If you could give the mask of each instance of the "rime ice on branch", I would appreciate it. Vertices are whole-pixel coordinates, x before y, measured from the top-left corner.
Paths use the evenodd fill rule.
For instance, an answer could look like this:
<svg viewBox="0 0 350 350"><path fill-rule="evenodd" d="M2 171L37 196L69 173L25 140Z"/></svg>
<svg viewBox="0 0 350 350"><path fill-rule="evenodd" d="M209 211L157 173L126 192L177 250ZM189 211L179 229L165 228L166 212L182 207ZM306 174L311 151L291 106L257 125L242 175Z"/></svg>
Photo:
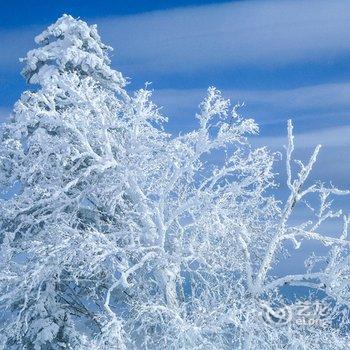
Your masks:
<svg viewBox="0 0 350 350"><path fill-rule="evenodd" d="M282 298L280 287L286 285L307 287L311 290L321 290L335 302L333 316L338 317L350 303L348 217L331 210L331 196L350 194L321 183L306 185L319 151L319 146L305 165L298 160L299 171L292 170L294 144L291 122L288 127L288 143L286 160L289 197L283 205L271 195L275 179L272 168L276 157L265 148L252 149L246 137L259 131L253 120L240 118L217 89L211 87L198 112L198 129L174 138L163 131L162 125L166 120L150 100L151 92L142 89L131 95L124 90L125 80L120 73L110 68L107 53L110 48L102 43L95 27L65 15L36 38L39 47L27 53L23 74L27 81L38 86L37 91L25 91L15 106L12 119L2 127L0 153L0 186L5 190L15 184L20 189L17 195L1 202L0 221L0 345L7 349L257 349L345 349L350 340L348 333L342 332L349 320L342 314L342 323L328 329L311 327L306 330L293 324L278 328L257 320L262 303L278 304ZM329 249L329 256L307 258L305 273L274 278L271 269L280 263L281 252L292 254L305 240L317 241ZM320 207L312 210L308 221L295 225L289 219L293 211L309 197L319 195ZM342 216L344 229L337 237L322 234L322 224L327 220ZM216 153L223 162L208 163L208 155Z"/></svg>
<svg viewBox="0 0 350 350"><path fill-rule="evenodd" d="M109 67L110 61L107 54L112 48L103 44L98 34L96 25L89 27L85 22L76 20L67 15L63 15L56 23L50 26L42 33L35 38L35 41L40 47L28 52L27 57L21 60L26 64L22 73L28 82L43 85L47 79L49 81L61 73L68 72L75 72L82 76L89 76L93 78L106 88L119 88L125 86L125 81L121 74Z"/></svg>

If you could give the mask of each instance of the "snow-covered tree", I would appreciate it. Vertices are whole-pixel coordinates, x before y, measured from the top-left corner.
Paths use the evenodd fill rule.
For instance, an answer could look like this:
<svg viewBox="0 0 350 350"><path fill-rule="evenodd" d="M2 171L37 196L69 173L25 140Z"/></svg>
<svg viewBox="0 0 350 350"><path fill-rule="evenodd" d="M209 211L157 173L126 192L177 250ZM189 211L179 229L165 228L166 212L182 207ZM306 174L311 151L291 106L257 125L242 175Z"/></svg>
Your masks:
<svg viewBox="0 0 350 350"><path fill-rule="evenodd" d="M346 349L349 342L347 309L350 305L350 263L348 231L349 218L331 210L331 197L349 193L321 183L310 185L307 181L319 151L318 146L306 164L297 161L298 171L294 170L292 123L288 124L288 144L286 154L287 184L291 194L283 204L273 196L276 178L272 168L277 156L264 148L252 148L246 137L259 131L253 120L241 118L215 88L210 87L197 115L199 129L180 136L170 136L162 128L166 120L150 100L151 93L144 88L131 95L125 89L126 82L122 75L109 67L108 47L102 43L95 27L65 15L36 38L39 47L27 53L23 75L36 88L25 92L15 106L11 120L2 127L0 153L0 184L3 191L16 191L14 195L2 199L0 211L0 345L5 349L313 349ZM332 313L323 316L332 322L327 328L312 326L306 328L291 322L265 322L266 316L287 317L273 308L284 304L281 289L284 285L299 286L323 293L332 301ZM286 254L292 254L304 240L314 240L328 248L328 256L307 258L304 273L275 277L272 271ZM323 222L341 216L344 224L339 236L322 234ZM311 209L309 220L298 224L290 220L293 210L304 203ZM315 197L319 197L319 209L315 209Z"/></svg>

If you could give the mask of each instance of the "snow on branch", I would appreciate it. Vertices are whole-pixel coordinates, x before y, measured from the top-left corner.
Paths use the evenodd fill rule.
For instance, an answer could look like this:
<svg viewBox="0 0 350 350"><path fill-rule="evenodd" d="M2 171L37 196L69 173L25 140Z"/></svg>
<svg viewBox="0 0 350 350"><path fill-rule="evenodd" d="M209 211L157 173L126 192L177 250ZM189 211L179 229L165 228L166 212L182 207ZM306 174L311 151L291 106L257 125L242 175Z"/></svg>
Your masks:
<svg viewBox="0 0 350 350"><path fill-rule="evenodd" d="M349 320L345 311L350 305L350 243L348 235L349 217L333 207L332 199L350 192L318 182L307 186L321 148L317 146L306 163L294 159L293 123L288 121L286 159L288 199L282 203L274 194L277 180L274 169L277 156L264 147L255 149L249 142L249 136L259 132L254 120L239 117L237 105L230 111L230 103L215 87L210 87L197 115L199 127L186 135L172 136L164 131L166 118L151 100L151 92L144 88L130 95L124 88L125 78L109 66L108 46L103 44L96 28L65 14L36 38L38 47L27 53L23 74L28 81L39 85L38 90L25 92L15 106L12 120L2 126L0 137L0 185L2 189L18 186L17 194L0 202L0 348L9 349L246 349L346 349L350 340L345 328ZM283 290L287 285L325 293L336 307L327 321L337 320L339 326L322 329L314 326L306 330L293 324L273 328L261 314L263 310L282 317L284 312L275 312L272 307L284 302ZM327 249L325 256L310 255L305 261L305 271L277 277L273 273L295 249L303 249L304 240L316 241ZM343 230L338 234L321 232L325 221L343 219ZM298 223L290 219L299 206L306 206L311 216Z"/></svg>

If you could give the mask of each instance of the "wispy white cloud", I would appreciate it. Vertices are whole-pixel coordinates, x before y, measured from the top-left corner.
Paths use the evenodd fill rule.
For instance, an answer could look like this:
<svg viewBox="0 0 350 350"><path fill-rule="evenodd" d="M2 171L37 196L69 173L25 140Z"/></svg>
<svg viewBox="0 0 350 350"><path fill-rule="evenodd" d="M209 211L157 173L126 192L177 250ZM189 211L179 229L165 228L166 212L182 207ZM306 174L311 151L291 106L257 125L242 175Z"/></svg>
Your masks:
<svg viewBox="0 0 350 350"><path fill-rule="evenodd" d="M295 138L295 147L298 149L314 148L320 143L324 149L337 148L337 147L348 148L346 152L350 151L350 125L345 126L336 127L305 132L296 131ZM260 136L253 139L254 145L261 145L259 146L267 145L273 149L281 149L287 143L287 139L286 135L284 136L276 136L266 137ZM350 152L348 157L347 156L347 161L350 166ZM331 151L334 152L334 149Z"/></svg>
<svg viewBox="0 0 350 350"><path fill-rule="evenodd" d="M263 90L223 89L223 95L231 99L233 103L240 102L251 104L267 105L271 107L282 107L286 110L299 109L297 110L324 109L329 109L334 107L341 108L350 108L350 83L327 84L308 86L294 89L278 90ZM205 89L162 89L154 91L154 95L161 105L174 106L178 105L188 107L198 104L205 95Z"/></svg>
<svg viewBox="0 0 350 350"><path fill-rule="evenodd" d="M253 112L252 117L257 119L260 123L267 124L285 123L286 119L291 117L301 123L304 122L313 123L310 127L314 129L331 125L343 124L350 124L350 83L341 83L337 84L326 84L302 87L294 89L278 90L260 90L224 89L223 92L224 97L230 98L232 104L241 103L245 103L248 108L241 111L244 113L249 112ZM184 122L188 121L195 114L198 105L205 96L205 88L201 89L165 89L155 90L153 98L159 106L164 106L164 113L169 115L170 118L175 118L179 121ZM324 123L320 123L321 118ZM319 123L314 123L315 119Z"/></svg>
<svg viewBox="0 0 350 350"><path fill-rule="evenodd" d="M280 65L296 62L307 62L333 59L350 53L350 45L348 38L350 23L348 16L350 9L350 2L346 0L297 0L271 1L247 1L154 12L133 16L97 20L104 38L117 50L116 63L132 72L144 70L183 72L214 67L229 67L250 64L255 66Z"/></svg>
<svg viewBox="0 0 350 350"><path fill-rule="evenodd" d="M350 125L346 126L330 128L308 132L301 132L297 125L295 125L295 157L305 161L309 158L312 152L313 148L320 144L322 146L317 163L312 173L312 178L330 183L331 182L338 186L345 188L349 188L350 158ZM278 136L264 137L262 136L250 138L252 143L255 147L265 146L274 151L284 152L283 146L287 144L286 130L284 136ZM284 163L279 163L278 171L284 173Z"/></svg>
<svg viewBox="0 0 350 350"><path fill-rule="evenodd" d="M287 0L283 1L263 0L261 1L243 1L221 4L164 10L129 16L87 19L91 23L97 22L104 40L116 49L114 61L121 70L135 74L141 71L174 72L190 72L212 68L229 68L249 64L255 67L283 65L298 62L320 61L343 57L350 54L350 43L347 36L350 31L349 11L350 4L349 0ZM0 68L9 67L33 45L33 38L42 28L28 27L11 31L0 31Z"/></svg>

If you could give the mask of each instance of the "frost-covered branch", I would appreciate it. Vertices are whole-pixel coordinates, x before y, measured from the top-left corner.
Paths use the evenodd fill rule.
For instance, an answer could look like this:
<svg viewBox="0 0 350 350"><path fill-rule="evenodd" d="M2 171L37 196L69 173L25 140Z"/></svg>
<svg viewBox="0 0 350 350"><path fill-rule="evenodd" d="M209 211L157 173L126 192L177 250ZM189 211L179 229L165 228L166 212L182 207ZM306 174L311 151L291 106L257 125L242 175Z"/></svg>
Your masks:
<svg viewBox="0 0 350 350"><path fill-rule="evenodd" d="M249 144L249 136L259 132L254 120L240 118L237 106L230 110L230 101L212 86L199 107L197 129L179 136L167 134L164 130L166 119L151 100L151 92L144 88L130 95L125 89L126 79L109 66L108 47L102 43L95 27L65 15L36 38L38 47L27 53L23 74L27 81L39 86L31 91L24 92L15 106L11 120L2 126L0 137L0 186L3 191L15 188L16 194L0 201L0 347L6 349L245 349L344 349L350 338L342 326L325 330L314 328L307 331L295 326L273 328L259 317L263 305L281 303L283 296L281 289L285 286L320 290L333 300L337 310L350 305L350 261L348 231L349 217L332 208L332 197L350 193L318 182L307 185L321 147L317 146L307 163L296 161L297 173L293 159L294 141L292 122L288 122L288 142L286 156L288 199L283 204L273 196L276 179L273 168L277 157L264 147L256 149ZM329 249L328 256L317 257L312 254L305 262L305 272L275 277L271 273L286 254L292 254L306 240L314 240ZM343 216L343 230L339 235L323 234L322 224ZM297 225L292 223L293 210L303 204L312 213L307 220ZM319 207L315 206L315 197L319 198Z"/></svg>

